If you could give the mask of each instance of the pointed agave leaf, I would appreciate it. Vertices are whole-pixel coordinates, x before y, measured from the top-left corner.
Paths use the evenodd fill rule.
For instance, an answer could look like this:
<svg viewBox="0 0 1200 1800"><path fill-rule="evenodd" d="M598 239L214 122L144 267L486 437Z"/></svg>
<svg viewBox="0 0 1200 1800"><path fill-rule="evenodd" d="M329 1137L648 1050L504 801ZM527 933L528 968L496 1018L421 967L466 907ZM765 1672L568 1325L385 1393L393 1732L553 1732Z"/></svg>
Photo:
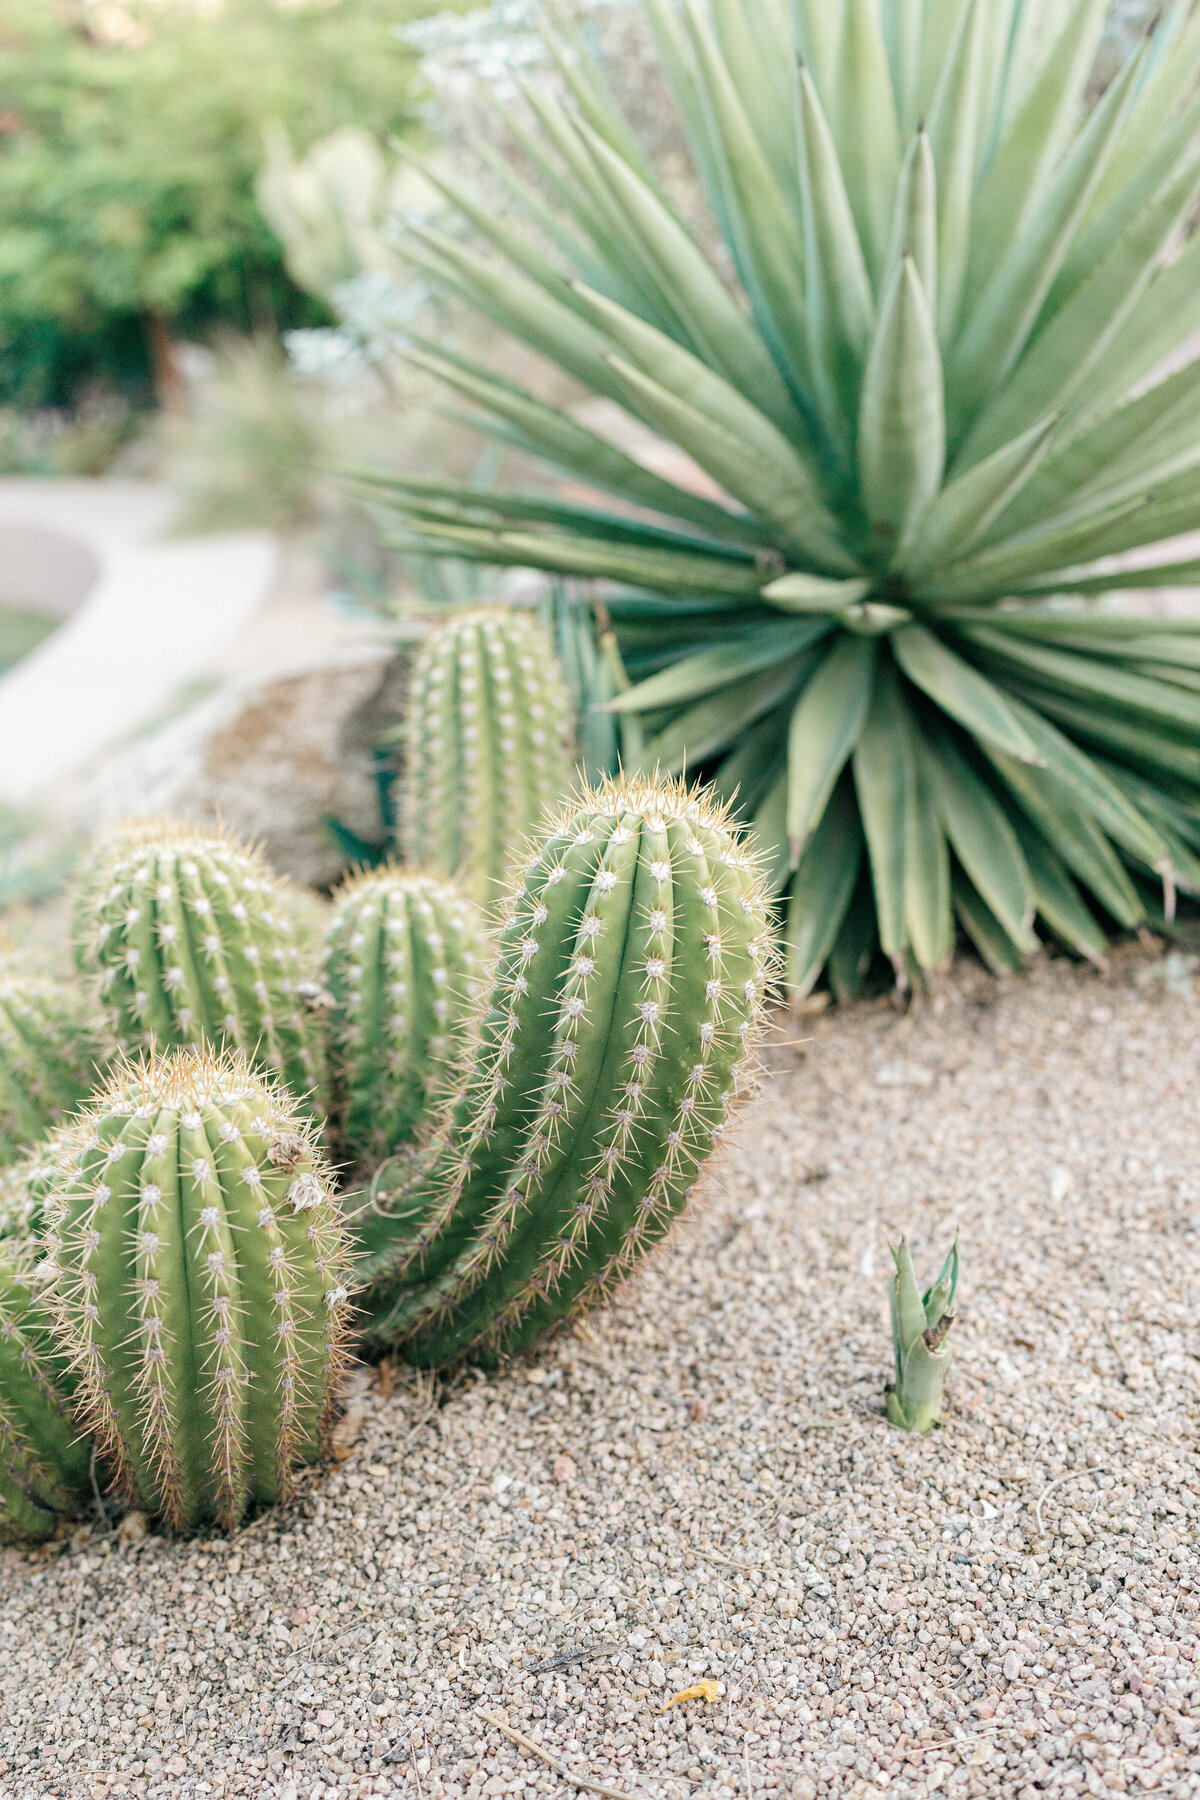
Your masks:
<svg viewBox="0 0 1200 1800"><path fill-rule="evenodd" d="M769 604L783 611L801 613L839 614L865 600L873 587L868 577L837 581L801 572L793 572L769 583L762 591L762 598Z"/></svg>
<svg viewBox="0 0 1200 1800"><path fill-rule="evenodd" d="M603 711L620 713L643 712L682 704L714 692L810 648L832 629L832 622L818 618L756 625L747 630L739 639L682 660L630 688L604 705Z"/></svg>
<svg viewBox="0 0 1200 1800"><path fill-rule="evenodd" d="M1066 424L1073 430L1101 419L1156 373L1166 357L1175 356L1200 327L1200 235L1193 236L1177 258L1156 274L1141 301L1114 340L1103 364L1094 369L1086 389L1079 395Z"/></svg>
<svg viewBox="0 0 1200 1800"><path fill-rule="evenodd" d="M966 0L957 23L953 43L942 72L930 119L930 136L937 176L938 204L938 248L937 319L940 341L949 347L956 332L967 274L983 86L984 12L985 0Z"/></svg>
<svg viewBox="0 0 1200 1800"><path fill-rule="evenodd" d="M1078 738L1156 777L1166 777L1173 783L1188 783L1200 790L1200 747L1184 743L1131 718L1118 716L1052 688L1012 682L1013 693L1027 700L1029 705L1058 720Z"/></svg>
<svg viewBox="0 0 1200 1800"><path fill-rule="evenodd" d="M1157 512L1155 494L1148 493L1106 508L1094 515L1062 528L1035 529L992 548L984 549L922 583L922 598L933 605L997 599L1019 592L1024 582L1057 569L1068 571L1093 560L1153 539L1162 514Z"/></svg>
<svg viewBox="0 0 1200 1800"><path fill-rule="evenodd" d="M872 894L869 878L862 873L829 955L827 970L830 986L839 1004L847 1005L860 997L872 964L877 945Z"/></svg>
<svg viewBox="0 0 1200 1800"><path fill-rule="evenodd" d="M798 179L794 85L791 79L794 54L788 4L773 0L711 0L717 37L732 81L784 196L795 196Z"/></svg>
<svg viewBox="0 0 1200 1800"><path fill-rule="evenodd" d="M1060 421L1052 415L961 474L955 473L928 508L910 548L901 556L901 566L911 579L937 568L949 555L966 555L978 544L1033 477L1048 452Z"/></svg>
<svg viewBox="0 0 1200 1800"><path fill-rule="evenodd" d="M797 43L800 59L809 69L819 93L826 104L832 105L835 91L842 24L842 7L829 5L826 0L795 0L794 8Z"/></svg>
<svg viewBox="0 0 1200 1800"><path fill-rule="evenodd" d="M581 31L557 6L552 12L554 28L545 38L557 67L577 105L583 121L646 186L663 198L657 174L621 110L620 105L600 66L589 51Z"/></svg>
<svg viewBox="0 0 1200 1800"><path fill-rule="evenodd" d="M1114 919L1126 929L1132 929L1144 918L1144 910L1135 890L1112 845L1091 817L1077 806L1073 792L1050 773L1032 770L997 751L988 751L994 766L1019 803L1021 810Z"/></svg>
<svg viewBox="0 0 1200 1800"><path fill-rule="evenodd" d="M924 763L942 824L956 857L987 906L992 911L1015 946L1028 954L1037 947L1031 928L1034 911L1034 898L1029 873L1010 821L998 799L944 733L939 733L935 743L923 738Z"/></svg>
<svg viewBox="0 0 1200 1800"><path fill-rule="evenodd" d="M761 874L769 892L774 896L782 894L791 880L790 854L786 829L786 771L778 774L754 815L749 832L751 847L759 854Z"/></svg>
<svg viewBox="0 0 1200 1800"><path fill-rule="evenodd" d="M794 1001L804 999L812 990L832 952L857 887L863 859L864 840L859 815L848 780L844 777L837 785L793 880L787 923L787 986Z"/></svg>
<svg viewBox="0 0 1200 1800"><path fill-rule="evenodd" d="M969 639L989 654L989 658L1068 692L1103 703L1106 710L1131 713L1175 729L1191 739L1200 733L1200 699L1155 679L1132 673L1095 658L1034 643L988 625L968 629Z"/></svg>
<svg viewBox="0 0 1200 1800"><path fill-rule="evenodd" d="M969 879L957 868L953 875L952 887L954 908L960 922L988 969L998 977L1019 971L1024 965L1024 953L1013 940Z"/></svg>
<svg viewBox="0 0 1200 1800"><path fill-rule="evenodd" d="M877 285L884 273L900 159L900 139L892 81L880 19L879 0L844 0L835 100L831 112L841 166L867 264Z"/></svg>
<svg viewBox="0 0 1200 1800"><path fill-rule="evenodd" d="M874 640L843 635L830 650L795 705L789 732L788 830L794 866L798 864L802 852L816 826L840 774L857 744L870 704L877 649Z"/></svg>
<svg viewBox="0 0 1200 1800"><path fill-rule="evenodd" d="M718 804L728 805L743 819L754 816L777 781L782 780L786 791L786 747L788 716L783 709L761 717L745 734L736 747L722 762L711 783L713 795ZM790 872L790 852L786 846L785 813L780 811L779 828L784 839L785 861Z"/></svg>
<svg viewBox="0 0 1200 1800"><path fill-rule="evenodd" d="M800 69L800 133L806 279L806 316L810 358L824 422L833 442L845 449L856 404L861 370L870 342L874 308L871 286L856 226L831 133L817 92L807 69Z"/></svg>
<svg viewBox="0 0 1200 1800"><path fill-rule="evenodd" d="M709 593L754 595L761 577L756 569L718 558L634 548L600 539L535 534L444 524L429 528L414 524L410 529L431 549L436 542L448 553L468 555L500 565L537 568L598 579L609 579L670 594Z"/></svg>
<svg viewBox="0 0 1200 1800"><path fill-rule="evenodd" d="M1083 898L1065 865L1038 830L1031 825L1017 821L1018 835L1033 881L1038 913L1064 943L1103 970L1106 966L1107 938Z"/></svg>
<svg viewBox="0 0 1200 1800"><path fill-rule="evenodd" d="M802 653L691 704L645 744L642 766L647 771L659 768L669 773L693 768L738 740L747 726L781 704L797 688L817 662L816 653Z"/></svg>
<svg viewBox="0 0 1200 1800"><path fill-rule="evenodd" d="M911 788L915 781L915 761L910 740L907 708L891 661L879 662L869 712L853 754L853 777L868 848L880 944L902 979L908 939L906 899L906 855Z"/></svg>
<svg viewBox="0 0 1200 1800"><path fill-rule="evenodd" d="M900 552L940 489L945 459L945 415L940 352L933 320L911 255L903 257L883 301L863 381L858 434L859 481L867 517L879 540Z"/></svg>
<svg viewBox="0 0 1200 1800"><path fill-rule="evenodd" d="M883 13L883 26L901 134L905 138L911 135L919 121L923 12L923 0L890 0Z"/></svg>
<svg viewBox="0 0 1200 1800"><path fill-rule="evenodd" d="M912 138L898 179L886 267L889 272L898 266L906 254L911 256L928 303L935 316L938 274L938 237L937 176L928 134L922 127Z"/></svg>
<svg viewBox="0 0 1200 1800"><path fill-rule="evenodd" d="M1035 763L1041 760L1037 747L1004 693L923 626L913 624L896 631L890 639L897 662L909 681L976 738L1009 753L1024 762Z"/></svg>
<svg viewBox="0 0 1200 1800"><path fill-rule="evenodd" d="M918 748L919 727L912 721L906 751L912 771L906 816L905 879L905 913L909 937L919 966L926 972L936 972L948 967L954 952L954 934L949 850L932 791L925 757Z"/></svg>

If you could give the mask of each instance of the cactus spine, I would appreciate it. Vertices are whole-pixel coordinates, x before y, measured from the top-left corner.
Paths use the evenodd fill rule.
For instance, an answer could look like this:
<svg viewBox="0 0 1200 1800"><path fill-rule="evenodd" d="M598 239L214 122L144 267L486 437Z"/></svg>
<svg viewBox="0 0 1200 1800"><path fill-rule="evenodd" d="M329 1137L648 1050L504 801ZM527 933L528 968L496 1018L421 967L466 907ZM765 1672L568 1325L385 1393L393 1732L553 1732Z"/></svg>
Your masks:
<svg viewBox="0 0 1200 1800"><path fill-rule="evenodd" d="M56 1334L81 1376L80 1410L116 1468L118 1489L177 1528L211 1518L232 1526L251 1502L272 1503L286 1494L294 1466L318 1456L335 1397L344 1346L345 1240L320 1157L289 1097L258 1078L241 1059L184 1053L123 1072L83 1119L52 1142L45 1203Z"/></svg>
<svg viewBox="0 0 1200 1800"><path fill-rule="evenodd" d="M505 609L482 609L455 616L426 639L414 667L406 729L406 774L403 793L402 838L405 861L415 865L427 864L456 879L479 905L494 906L522 860L527 837L539 828L548 809L561 801L571 782L569 698L547 634L530 616Z"/></svg>
<svg viewBox="0 0 1200 1800"><path fill-rule="evenodd" d="M400 1346L412 1362L437 1366L469 1351L491 1356L526 1345L547 1327L599 1303L664 1233L681 1210L739 1089L770 963L764 894L753 862L703 797L674 784L609 782L564 816L529 863L502 934L497 972L466 1082L449 1110L418 1177L359 1216L372 1309L368 1343Z"/></svg>
<svg viewBox="0 0 1200 1800"><path fill-rule="evenodd" d="M0 1164L10 1163L82 1101L92 1089L101 1055L100 1033L88 1019L82 1001L68 989L50 981L20 973L11 963L0 962Z"/></svg>
<svg viewBox="0 0 1200 1800"><path fill-rule="evenodd" d="M60 1517L80 1511L89 1487L90 1450L81 1442L71 1409L71 1382L64 1359L57 1351L37 1295L32 1241L12 1238L0 1242L0 1539L44 1539L53 1535Z"/></svg>
<svg viewBox="0 0 1200 1800"><path fill-rule="evenodd" d="M309 1001L317 994L291 894L256 853L219 834L170 822L116 831L111 858L94 857L75 899L77 958L84 971L97 979L116 1034L126 1047L154 1050L207 1045L240 1050L259 1069L283 1079L298 1096L321 1092L324 1076L320 1026Z"/></svg>
<svg viewBox="0 0 1200 1800"><path fill-rule="evenodd" d="M394 1148L411 1140L436 1103L449 1090L459 1061L487 959L482 917L453 887L429 877L389 869L353 879L341 892L326 939L325 985L333 1003L329 1013L329 1048L335 1119L334 1136L345 1159L355 1168L379 1164Z"/></svg>

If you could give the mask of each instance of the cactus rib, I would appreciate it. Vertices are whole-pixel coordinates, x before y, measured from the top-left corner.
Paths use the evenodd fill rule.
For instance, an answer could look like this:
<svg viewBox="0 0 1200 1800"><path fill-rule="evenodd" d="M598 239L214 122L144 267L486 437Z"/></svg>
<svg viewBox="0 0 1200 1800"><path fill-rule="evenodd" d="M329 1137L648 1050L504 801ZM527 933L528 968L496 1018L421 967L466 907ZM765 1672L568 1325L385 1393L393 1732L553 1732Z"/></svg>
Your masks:
<svg viewBox="0 0 1200 1800"><path fill-rule="evenodd" d="M81 1439L71 1411L71 1378L50 1334L48 1321L38 1299L34 1246L29 1239L6 1239L0 1246L0 1539L46 1539L53 1535L61 1517L80 1512L89 1486L90 1449Z"/></svg>
<svg viewBox="0 0 1200 1800"><path fill-rule="evenodd" d="M0 1164L13 1161L84 1099L92 1087L102 1055L101 1033L87 1016L83 1001L66 987L19 971L10 960L0 960Z"/></svg>

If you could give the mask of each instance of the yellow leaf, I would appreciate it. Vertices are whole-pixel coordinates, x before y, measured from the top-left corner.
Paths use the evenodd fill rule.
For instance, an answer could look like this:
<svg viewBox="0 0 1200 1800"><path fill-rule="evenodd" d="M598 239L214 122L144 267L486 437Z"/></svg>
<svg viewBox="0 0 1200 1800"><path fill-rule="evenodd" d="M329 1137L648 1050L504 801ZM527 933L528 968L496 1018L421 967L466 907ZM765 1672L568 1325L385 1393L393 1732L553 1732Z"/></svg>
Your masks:
<svg viewBox="0 0 1200 1800"><path fill-rule="evenodd" d="M710 1678L706 1678L672 1696L660 1710L660 1716L671 1706L677 1703L694 1699L700 1699L712 1703L718 1699L724 1688L722 1682Z"/></svg>

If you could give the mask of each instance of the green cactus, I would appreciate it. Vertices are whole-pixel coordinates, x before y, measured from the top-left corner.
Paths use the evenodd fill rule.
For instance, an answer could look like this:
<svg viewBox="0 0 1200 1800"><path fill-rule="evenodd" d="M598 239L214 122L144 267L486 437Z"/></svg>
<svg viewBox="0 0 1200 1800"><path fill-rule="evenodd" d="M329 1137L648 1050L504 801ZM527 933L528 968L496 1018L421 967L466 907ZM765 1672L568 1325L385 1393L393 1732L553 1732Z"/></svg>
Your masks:
<svg viewBox="0 0 1200 1800"><path fill-rule="evenodd" d="M40 1228L41 1206L34 1190L35 1181L40 1176L43 1165L38 1157L32 1155L0 1169L0 1240L33 1238Z"/></svg>
<svg viewBox="0 0 1200 1800"><path fill-rule="evenodd" d="M940 1422L945 1382L952 1359L947 1339L954 1320L959 1267L959 1245L957 1236L934 1285L922 1295L918 1287L907 1242L892 1250L895 1272L890 1290L891 1314L897 1377L885 1392L887 1419L898 1428L925 1435Z"/></svg>
<svg viewBox="0 0 1200 1800"><path fill-rule="evenodd" d="M539 828L548 809L562 801L571 783L569 698L546 632L528 614L497 608L470 611L451 618L425 640L414 667L405 728L406 764L402 795L401 836L404 860L454 877L481 906L494 906L523 858L527 838Z"/></svg>
<svg viewBox="0 0 1200 1800"><path fill-rule="evenodd" d="M232 1527L251 1503L271 1504L286 1495L295 1465L318 1457L334 1406L344 1352L345 1242L319 1153L290 1097L261 1080L241 1058L180 1053L124 1071L79 1121L52 1140L44 1186L53 1318L60 1344L80 1373L80 1411L114 1466L118 1491L178 1529L212 1518Z"/></svg>
<svg viewBox="0 0 1200 1800"><path fill-rule="evenodd" d="M365 1339L374 1347L397 1346L415 1364L437 1366L468 1352L490 1357L525 1346L548 1327L598 1304L667 1230L689 1195L742 1081L771 961L764 895L755 864L703 796L671 783L607 783L562 817L529 862L501 937L499 962L467 1077L415 1173L387 1194L386 1170L358 1221L371 1312Z"/></svg>
<svg viewBox="0 0 1200 1800"><path fill-rule="evenodd" d="M127 1049L167 1049L207 1045L240 1050L262 1071L281 1078L298 1096L322 1096L324 1077L321 1025L312 1005L320 990L313 978L317 946L308 942L295 897L253 850L224 835L177 822L167 821L117 829L110 856L94 855L76 892L74 911L77 962L97 982L117 1036Z"/></svg>
<svg viewBox="0 0 1200 1800"><path fill-rule="evenodd" d="M103 1060L102 1035L79 996L56 982L21 973L12 959L0 959L0 1164L11 1163L84 1099L95 1084L97 1070Z"/></svg>
<svg viewBox="0 0 1200 1800"><path fill-rule="evenodd" d="M488 956L482 917L453 887L433 878L389 868L352 879L340 892L326 940L325 985L333 1003L329 1015L329 1051L334 1102L334 1139L347 1162L356 1169L373 1166L417 1135L422 1122L452 1085Z"/></svg>
<svg viewBox="0 0 1200 1800"><path fill-rule="evenodd" d="M38 1297L34 1247L29 1239L0 1240L0 1541L24 1539L43 1540L53 1535L61 1517L80 1512L89 1491L90 1449L81 1439L71 1408L72 1379L50 1333L47 1317Z"/></svg>

